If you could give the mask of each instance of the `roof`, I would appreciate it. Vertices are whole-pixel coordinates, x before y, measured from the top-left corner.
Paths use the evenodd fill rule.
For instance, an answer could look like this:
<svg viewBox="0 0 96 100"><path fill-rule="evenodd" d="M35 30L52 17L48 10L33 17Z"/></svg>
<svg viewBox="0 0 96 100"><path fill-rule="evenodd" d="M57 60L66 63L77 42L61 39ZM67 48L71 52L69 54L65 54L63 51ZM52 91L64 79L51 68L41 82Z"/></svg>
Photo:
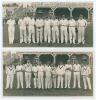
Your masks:
<svg viewBox="0 0 96 100"><path fill-rule="evenodd" d="M65 7L71 7L69 8L73 7L71 8L75 7L73 8L79 7L83 7L87 8L85 7L89 8L93 8L93 3L91 2L86 2L88 3L84 2L83 3L81 2L82 3L78 2L33 2L29 4L27 2L28 7L29 5L34 8L41 7L47 7L52 8ZM25 2L22 3L18 3L14 4L14 2L12 6L12 3L3 3L4 8L6 6L10 7L14 6L17 7L15 6L20 6L21 4L21 7L24 3Z"/></svg>

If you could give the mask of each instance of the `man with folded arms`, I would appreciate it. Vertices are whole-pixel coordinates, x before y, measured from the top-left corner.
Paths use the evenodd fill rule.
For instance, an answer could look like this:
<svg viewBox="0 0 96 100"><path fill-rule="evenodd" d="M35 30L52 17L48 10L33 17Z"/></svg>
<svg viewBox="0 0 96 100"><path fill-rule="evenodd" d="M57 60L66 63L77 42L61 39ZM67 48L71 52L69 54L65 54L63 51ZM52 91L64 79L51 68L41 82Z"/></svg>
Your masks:
<svg viewBox="0 0 96 100"><path fill-rule="evenodd" d="M63 84L64 78L65 70L64 66L65 67L62 63L60 63L57 68L56 70L57 74L57 88L63 88Z"/></svg>
<svg viewBox="0 0 96 100"><path fill-rule="evenodd" d="M6 83L6 88L4 89L8 89L8 88L12 89L13 88L13 84L15 71L15 66L12 64L8 65L6 67L6 76L7 74Z"/></svg>
<svg viewBox="0 0 96 100"><path fill-rule="evenodd" d="M85 64L87 65L83 65L81 69L81 74L83 78L84 88L85 90L89 88L90 91L92 89L91 86L90 76L91 72L91 67L90 69L89 65ZM88 83L88 87L87 85Z"/></svg>

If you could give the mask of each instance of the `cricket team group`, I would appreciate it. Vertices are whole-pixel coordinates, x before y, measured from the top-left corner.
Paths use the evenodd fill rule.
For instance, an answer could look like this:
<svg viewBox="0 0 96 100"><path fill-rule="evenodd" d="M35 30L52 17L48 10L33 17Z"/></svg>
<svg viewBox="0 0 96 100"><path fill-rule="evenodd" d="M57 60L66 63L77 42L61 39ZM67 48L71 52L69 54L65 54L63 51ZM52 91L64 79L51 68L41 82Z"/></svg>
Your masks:
<svg viewBox="0 0 96 100"><path fill-rule="evenodd" d="M5 69L6 71L6 85L5 89L11 89L15 88L19 89L28 88L33 88L34 86L34 89L52 89L57 88L55 89L61 88L65 88L69 89L72 88L76 88L81 89L81 88L85 90L90 90L92 89L91 80L91 69L89 64L81 64L77 61L73 64L70 63L70 61L69 59L65 65L63 62L59 62L58 65L50 64L50 62L45 63L47 64L40 63L42 62L36 63L31 63L31 61L29 60L27 60L26 64L22 64L19 62L15 67L14 64L6 65ZM15 87L13 87L13 85L15 82ZM16 79L13 78L16 77ZM84 85L81 85L82 84Z"/></svg>
<svg viewBox="0 0 96 100"><path fill-rule="evenodd" d="M29 17L28 15L25 15L18 20L18 24L20 32L20 40L18 40L18 43L36 43L40 44L45 43L56 43L69 44L67 43L72 44L84 44L85 42L85 32L86 34L85 30L87 26L87 22L84 18L84 16L80 14L80 15L78 19L79 20L76 20L72 17L69 18L71 19L67 19L65 15L62 15L62 17L58 19L58 18L54 16L50 17L49 16L44 18L39 17L37 18L32 17L34 16ZM8 30L9 44L13 44L14 42L15 35L16 33L15 29L16 23L16 22L12 15L8 21L7 20Z"/></svg>

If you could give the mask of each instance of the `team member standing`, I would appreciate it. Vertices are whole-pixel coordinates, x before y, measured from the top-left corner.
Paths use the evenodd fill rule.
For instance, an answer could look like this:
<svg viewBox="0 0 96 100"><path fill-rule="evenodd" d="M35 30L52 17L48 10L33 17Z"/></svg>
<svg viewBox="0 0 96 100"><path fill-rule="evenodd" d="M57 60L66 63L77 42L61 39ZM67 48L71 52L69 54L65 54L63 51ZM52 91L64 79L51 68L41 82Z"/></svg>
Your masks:
<svg viewBox="0 0 96 100"><path fill-rule="evenodd" d="M6 88L4 89L8 89L8 88L12 89L13 88L13 84L15 71L15 66L11 64L11 65L6 66L6 76L7 74L6 83Z"/></svg>
<svg viewBox="0 0 96 100"><path fill-rule="evenodd" d="M34 28L35 22L35 20L32 16L32 20L30 17L28 20L28 34L29 32L28 37L28 42L31 43L31 36L32 38L32 42L35 43L35 26Z"/></svg>
<svg viewBox="0 0 96 100"><path fill-rule="evenodd" d="M65 17L65 15L63 15L63 19L60 20L60 25L61 37L61 43L64 43L64 39L66 44L68 43L68 34L67 29L68 25L68 21Z"/></svg>
<svg viewBox="0 0 96 100"><path fill-rule="evenodd" d="M41 89L41 88L44 89L44 67L41 63L37 66L38 76L38 88Z"/></svg>
<svg viewBox="0 0 96 100"><path fill-rule="evenodd" d="M47 89L51 88L51 67L48 63L48 65L45 65L45 88Z"/></svg>
<svg viewBox="0 0 96 100"><path fill-rule="evenodd" d="M36 31L37 35L36 33L37 37L36 40L37 38L37 43L40 43L38 44L42 43L43 37L43 29L44 23L43 18L42 20L39 16L38 20L37 18L35 23L36 27Z"/></svg>
<svg viewBox="0 0 96 100"><path fill-rule="evenodd" d="M89 88L91 91L91 85L90 78L91 70L89 66L87 65L83 65L83 67L81 69L81 74L83 78L84 88L85 90ZM88 82L88 87L87 85Z"/></svg>
<svg viewBox="0 0 96 100"><path fill-rule="evenodd" d="M69 21L69 40L71 45L72 43L75 44L76 38L76 29L75 31L76 26L76 22L73 18L72 16Z"/></svg>
<svg viewBox="0 0 96 100"><path fill-rule="evenodd" d="M15 19L13 19L12 15L8 21L7 20L8 28L8 32L9 40L9 44L13 44L14 40L15 30L15 23L16 25Z"/></svg>
<svg viewBox="0 0 96 100"><path fill-rule="evenodd" d="M65 68L63 67L66 67L62 64L58 65L58 66L56 70L58 76L57 80L58 80L57 84L57 88L60 88L58 87L63 88L63 85L64 77L63 77L65 73Z"/></svg>
<svg viewBox="0 0 96 100"><path fill-rule="evenodd" d="M81 66L78 62L77 60L76 62L73 66L73 70L74 80L73 88L76 88L76 79L78 83L78 88L81 88L80 83L80 78Z"/></svg>
<svg viewBox="0 0 96 100"><path fill-rule="evenodd" d="M26 68L24 68L25 72L25 76L26 88L31 88L31 78L32 66L29 60L28 60L24 67Z"/></svg>
<svg viewBox="0 0 96 100"><path fill-rule="evenodd" d="M56 88L56 79L57 75L56 71L56 68L53 64L51 72L52 74L52 80L51 87Z"/></svg>
<svg viewBox="0 0 96 100"><path fill-rule="evenodd" d="M19 18L18 24L20 28L20 43L24 43L23 42L27 43L27 41L26 36L27 38L26 29L26 23L23 17L20 19Z"/></svg>
<svg viewBox="0 0 96 100"><path fill-rule="evenodd" d="M85 42L85 30L87 26L87 22L84 18L83 20L83 15L80 15L79 20L77 22L78 34L78 44L82 43L83 45Z"/></svg>
<svg viewBox="0 0 96 100"><path fill-rule="evenodd" d="M51 20L47 18L46 19L44 22L44 41L47 42L47 40L49 44L51 41Z"/></svg>
<svg viewBox="0 0 96 100"><path fill-rule="evenodd" d="M58 19L55 19L55 16L51 22L52 26L52 35L53 43L56 43L56 39L58 44L59 42L59 30L58 25L59 27L59 23Z"/></svg>
<svg viewBox="0 0 96 100"><path fill-rule="evenodd" d="M25 14L24 19L23 19L26 25L26 36L25 36L27 43L28 41L28 25L30 18L27 14Z"/></svg>
<svg viewBox="0 0 96 100"><path fill-rule="evenodd" d="M38 82L37 78L38 76L38 72L37 74L38 68L37 70L37 65L36 63L33 67L32 65L32 71L34 75L34 88L37 88L38 86L37 82Z"/></svg>
<svg viewBox="0 0 96 100"><path fill-rule="evenodd" d="M72 65L71 66L70 61L68 61L68 62L65 66L65 88L68 88L66 87L70 88L71 77Z"/></svg>
<svg viewBox="0 0 96 100"><path fill-rule="evenodd" d="M20 87L20 84L22 89L23 87L23 76L24 66L20 63L16 66L17 78L17 89L21 88Z"/></svg>

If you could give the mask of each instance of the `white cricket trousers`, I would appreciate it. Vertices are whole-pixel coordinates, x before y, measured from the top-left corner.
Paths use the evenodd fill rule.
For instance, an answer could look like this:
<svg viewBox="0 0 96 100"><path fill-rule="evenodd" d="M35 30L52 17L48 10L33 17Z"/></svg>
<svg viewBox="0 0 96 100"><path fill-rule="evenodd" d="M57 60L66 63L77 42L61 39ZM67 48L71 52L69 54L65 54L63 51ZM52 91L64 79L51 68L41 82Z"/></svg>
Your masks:
<svg viewBox="0 0 96 100"><path fill-rule="evenodd" d="M68 40L68 36L67 27L65 26L61 26L60 31L61 29L61 43L64 43L64 39L66 44L67 44Z"/></svg>
<svg viewBox="0 0 96 100"><path fill-rule="evenodd" d="M71 75L71 71L68 71L68 69L65 73L65 88L68 88L66 87L70 88Z"/></svg>
<svg viewBox="0 0 96 100"><path fill-rule="evenodd" d="M28 34L29 32L28 38L28 42L31 43L31 39L32 37L32 42L35 43L35 30L34 26L29 26L28 29Z"/></svg>
<svg viewBox="0 0 96 100"><path fill-rule="evenodd" d="M72 43L75 44L76 36L75 27L69 27L69 40L71 45Z"/></svg>
<svg viewBox="0 0 96 100"><path fill-rule="evenodd" d="M27 43L27 39L26 28L20 28L20 43L24 42Z"/></svg>
<svg viewBox="0 0 96 100"><path fill-rule="evenodd" d="M84 89L85 89L89 88L91 91L91 85L90 78L87 76L83 76ZM87 86L88 83L88 88Z"/></svg>
<svg viewBox="0 0 96 100"><path fill-rule="evenodd" d="M49 75L46 75L45 80L45 88L48 89L46 88L51 88L51 74L49 72Z"/></svg>
<svg viewBox="0 0 96 100"><path fill-rule="evenodd" d="M58 79L57 88L61 87L59 88L63 88L63 76L62 75L58 75L58 78L57 81Z"/></svg>
<svg viewBox="0 0 96 100"><path fill-rule="evenodd" d="M37 85L37 73L34 73L34 77L35 76L34 79L34 88L37 88L38 84ZM36 74L36 75L35 75L35 74Z"/></svg>
<svg viewBox="0 0 96 100"><path fill-rule="evenodd" d="M31 88L31 72L25 72L25 76L26 88Z"/></svg>
<svg viewBox="0 0 96 100"><path fill-rule="evenodd" d="M47 40L49 44L51 40L51 30L50 26L45 26L44 31L44 41L47 42Z"/></svg>
<svg viewBox="0 0 96 100"><path fill-rule="evenodd" d="M36 30L37 34L37 43L40 43L38 42L42 43L43 37L43 28L37 28L37 32Z"/></svg>
<svg viewBox="0 0 96 100"><path fill-rule="evenodd" d="M85 41L85 37L84 39L85 35L84 37L85 33L85 27L78 27L78 43L83 43L84 45Z"/></svg>
<svg viewBox="0 0 96 100"><path fill-rule="evenodd" d="M56 88L56 77L52 76L52 83L51 87Z"/></svg>
<svg viewBox="0 0 96 100"><path fill-rule="evenodd" d="M22 89L23 87L23 72L17 72L17 88L20 88L20 84Z"/></svg>
<svg viewBox="0 0 96 100"><path fill-rule="evenodd" d="M14 40L15 31L15 27L14 26L12 27L8 27L8 31L9 39L9 44L13 44Z"/></svg>
<svg viewBox="0 0 96 100"><path fill-rule="evenodd" d="M59 42L59 31L58 26L56 26L54 27L53 25L52 30L52 35L53 43L56 43L56 39L58 44Z"/></svg>
<svg viewBox="0 0 96 100"><path fill-rule="evenodd" d="M14 75L7 75L6 82L6 89L9 88L11 88L12 90L13 86Z"/></svg>
<svg viewBox="0 0 96 100"><path fill-rule="evenodd" d="M76 88L76 80L78 83L78 88L81 88L80 83L80 72L74 72L74 79L73 88Z"/></svg>
<svg viewBox="0 0 96 100"><path fill-rule="evenodd" d="M44 81L43 76L43 72L38 72L38 86L39 90L40 88L44 89Z"/></svg>

